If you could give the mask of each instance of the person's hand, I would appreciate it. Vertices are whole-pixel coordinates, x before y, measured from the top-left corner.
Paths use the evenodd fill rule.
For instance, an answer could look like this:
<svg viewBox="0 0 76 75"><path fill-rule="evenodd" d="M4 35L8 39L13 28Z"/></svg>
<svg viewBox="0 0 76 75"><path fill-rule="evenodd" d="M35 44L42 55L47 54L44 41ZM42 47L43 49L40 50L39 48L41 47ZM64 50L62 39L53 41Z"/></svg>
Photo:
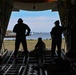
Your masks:
<svg viewBox="0 0 76 75"><path fill-rule="evenodd" d="M29 36L29 34L25 34L25 36Z"/></svg>

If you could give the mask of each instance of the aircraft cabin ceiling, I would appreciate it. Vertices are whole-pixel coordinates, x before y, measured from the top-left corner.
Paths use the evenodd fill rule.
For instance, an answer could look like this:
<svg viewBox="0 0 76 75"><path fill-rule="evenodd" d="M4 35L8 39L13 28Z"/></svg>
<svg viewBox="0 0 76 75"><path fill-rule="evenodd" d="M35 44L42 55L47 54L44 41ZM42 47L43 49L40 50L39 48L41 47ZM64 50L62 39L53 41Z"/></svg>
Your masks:
<svg viewBox="0 0 76 75"><path fill-rule="evenodd" d="M14 7L13 11L18 10L23 10L34 11L38 11L47 10L51 9L53 11L57 11L57 1L59 0L13 0L13 9Z"/></svg>

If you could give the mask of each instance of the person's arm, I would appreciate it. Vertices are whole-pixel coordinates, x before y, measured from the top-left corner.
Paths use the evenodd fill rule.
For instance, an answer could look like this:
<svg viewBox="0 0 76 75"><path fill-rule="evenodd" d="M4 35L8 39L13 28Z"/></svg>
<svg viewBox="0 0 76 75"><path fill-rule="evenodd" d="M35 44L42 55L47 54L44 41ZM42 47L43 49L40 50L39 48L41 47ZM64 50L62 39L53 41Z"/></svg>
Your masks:
<svg viewBox="0 0 76 75"><path fill-rule="evenodd" d="M46 50L46 46L44 42L43 43L44 52Z"/></svg>
<svg viewBox="0 0 76 75"><path fill-rule="evenodd" d="M52 31L51 30L50 34L53 39L53 28Z"/></svg>
<svg viewBox="0 0 76 75"><path fill-rule="evenodd" d="M16 34L17 29L16 28L16 24L13 29L13 33L14 31Z"/></svg>
<svg viewBox="0 0 76 75"><path fill-rule="evenodd" d="M30 33L31 29L27 26L27 32L25 36L28 36Z"/></svg>
<svg viewBox="0 0 76 75"><path fill-rule="evenodd" d="M38 42L35 46L35 48L36 50L38 46Z"/></svg>

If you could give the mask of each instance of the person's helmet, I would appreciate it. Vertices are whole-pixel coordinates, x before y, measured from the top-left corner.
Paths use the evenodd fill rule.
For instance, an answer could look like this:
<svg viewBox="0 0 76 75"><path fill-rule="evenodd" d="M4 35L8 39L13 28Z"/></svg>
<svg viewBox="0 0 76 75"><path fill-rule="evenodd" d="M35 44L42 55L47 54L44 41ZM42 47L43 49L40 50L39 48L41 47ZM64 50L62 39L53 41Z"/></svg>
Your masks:
<svg viewBox="0 0 76 75"><path fill-rule="evenodd" d="M38 40L41 41L42 39L43 38L39 37Z"/></svg>
<svg viewBox="0 0 76 75"><path fill-rule="evenodd" d="M20 18L19 17L18 22L22 22L24 21Z"/></svg>
<svg viewBox="0 0 76 75"><path fill-rule="evenodd" d="M55 24L59 24L59 20L58 20L53 23Z"/></svg>

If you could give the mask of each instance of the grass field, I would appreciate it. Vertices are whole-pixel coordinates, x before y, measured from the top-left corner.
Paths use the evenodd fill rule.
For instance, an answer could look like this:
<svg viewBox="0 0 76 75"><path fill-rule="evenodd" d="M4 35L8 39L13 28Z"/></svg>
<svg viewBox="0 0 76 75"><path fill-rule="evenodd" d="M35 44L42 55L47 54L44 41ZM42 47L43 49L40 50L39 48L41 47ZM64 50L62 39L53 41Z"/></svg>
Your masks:
<svg viewBox="0 0 76 75"><path fill-rule="evenodd" d="M3 43L2 49L5 49L10 50L10 51L15 49L15 41L13 40L4 40L4 45ZM33 50L37 42L37 40L27 40L27 46L29 51ZM47 49L51 49L51 40L42 40L45 42L46 46ZM65 40L63 38L62 43L62 49L64 49L65 45ZM23 48L21 43L19 49L20 50L24 49Z"/></svg>

